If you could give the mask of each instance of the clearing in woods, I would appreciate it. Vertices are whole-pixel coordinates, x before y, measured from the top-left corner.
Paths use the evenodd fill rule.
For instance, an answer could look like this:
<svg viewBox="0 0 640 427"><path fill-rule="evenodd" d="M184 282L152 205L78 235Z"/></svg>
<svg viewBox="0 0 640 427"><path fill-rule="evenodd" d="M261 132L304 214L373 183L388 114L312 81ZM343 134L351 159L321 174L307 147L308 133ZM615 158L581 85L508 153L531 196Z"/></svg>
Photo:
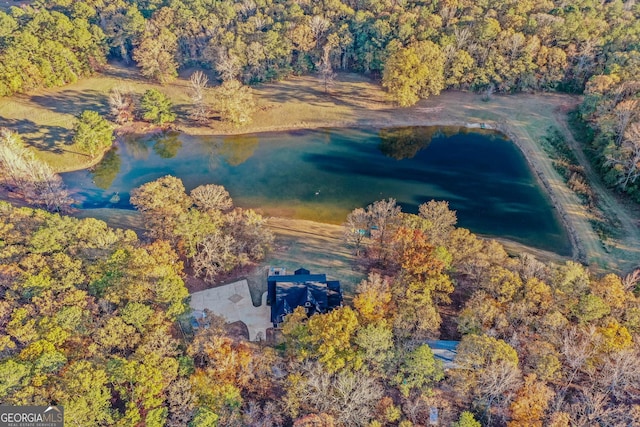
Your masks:
<svg viewBox="0 0 640 427"><path fill-rule="evenodd" d="M562 94L519 94L515 96L494 96L486 102L478 94L450 91L423 101L410 108L393 107L378 84L360 75L347 73L339 74L331 88L326 93L321 82L313 76L294 77L285 81L254 86L257 107L252 124L238 129L213 119L208 126L193 126L186 118L189 105L187 72L170 84L161 86L147 82L132 68L110 63L102 73L62 88L50 89L3 99L0 108L0 125L19 132L29 144L38 149L38 154L60 172L89 167L92 161L84 154L77 151L70 142L70 133L75 116L86 108L108 114L108 92L115 87L127 88L139 95L152 86L164 92L172 99L179 116L176 126L181 131L192 134L225 134L326 127L378 127L418 125L487 126L499 129L506 134L520 147L533 170L553 201L571 236L574 249L574 258L598 270L614 271L623 274L637 267L640 256L640 236L637 207L626 205L604 186L582 152L579 142L575 141L567 125L567 113L579 104L580 98ZM593 218L555 170L541 143L551 126L561 132L583 166L598 200L604 217L616 226L614 232L604 243L589 223ZM214 89L209 88L206 99L211 103L215 96Z"/></svg>

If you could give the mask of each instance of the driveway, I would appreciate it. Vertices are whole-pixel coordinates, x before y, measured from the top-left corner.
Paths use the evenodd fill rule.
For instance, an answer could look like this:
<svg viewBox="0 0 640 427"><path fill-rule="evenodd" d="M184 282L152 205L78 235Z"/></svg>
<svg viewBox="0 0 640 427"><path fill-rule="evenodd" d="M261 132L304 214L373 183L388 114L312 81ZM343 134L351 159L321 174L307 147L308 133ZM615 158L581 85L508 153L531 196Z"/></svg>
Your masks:
<svg viewBox="0 0 640 427"><path fill-rule="evenodd" d="M266 336L266 329L272 326L270 322L270 307L266 305L266 292L263 296L262 303L259 307L255 307L252 302L247 280L241 280L233 283L197 292L191 294L191 300L190 305L193 310L200 310L209 309L212 313L224 317L229 323L240 321L246 324L249 332L249 338L251 341L264 340Z"/></svg>

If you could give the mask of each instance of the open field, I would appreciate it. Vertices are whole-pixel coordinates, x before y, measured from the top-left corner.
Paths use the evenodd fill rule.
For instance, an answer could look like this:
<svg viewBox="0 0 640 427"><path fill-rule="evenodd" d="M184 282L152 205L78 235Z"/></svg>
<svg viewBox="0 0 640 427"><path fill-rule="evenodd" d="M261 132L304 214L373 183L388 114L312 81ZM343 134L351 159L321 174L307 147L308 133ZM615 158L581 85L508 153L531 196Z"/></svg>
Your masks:
<svg viewBox="0 0 640 427"><path fill-rule="evenodd" d="M411 108L397 108L389 103L379 85L360 75L340 73L329 93L325 93L319 81L312 76L295 77L286 81L260 85L254 88L258 108L251 125L238 129L214 120L207 126L194 127L187 121L179 119L176 125L178 129L191 134L214 134L247 133L300 128L339 127L377 127L411 125L475 125L485 123L504 132L521 148L533 170L553 201L572 238L575 258L599 270L603 269L625 273L638 266L640 255L640 234L637 215L629 211L600 183L568 130L566 113L579 103L579 97L558 94L495 96L487 103L475 94L451 91L424 101ZM110 65L101 74L66 87L4 99L0 107L0 125L18 131L30 144L39 149L39 154L57 170L62 171L89 167L89 157L75 151L69 143L73 117L85 109L93 109L107 114L107 95L113 87L127 87L138 94L151 87L157 87L171 97L179 115L185 118L188 105L187 80L181 78L163 88L143 81L134 69ZM564 183L541 146L541 141L550 126L558 128L569 142L588 172L588 176L607 216L615 218L619 233L604 243L592 229L589 216L579 199ZM208 101L213 99L213 90L208 90Z"/></svg>

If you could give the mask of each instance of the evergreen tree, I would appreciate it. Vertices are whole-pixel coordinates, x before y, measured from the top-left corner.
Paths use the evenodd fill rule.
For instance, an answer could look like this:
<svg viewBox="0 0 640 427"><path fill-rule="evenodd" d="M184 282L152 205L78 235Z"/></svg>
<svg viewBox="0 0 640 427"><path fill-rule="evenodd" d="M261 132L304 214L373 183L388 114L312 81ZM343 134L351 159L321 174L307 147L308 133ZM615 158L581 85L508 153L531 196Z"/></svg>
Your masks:
<svg viewBox="0 0 640 427"><path fill-rule="evenodd" d="M155 89L150 89L145 92L141 99L140 106L141 114L143 119L160 125L173 122L175 120L176 116L172 109L172 104L170 99L163 93Z"/></svg>
<svg viewBox="0 0 640 427"><path fill-rule="evenodd" d="M79 149L88 153L93 158L98 154L111 147L114 138L112 125L98 113L90 110L84 110L77 119L74 129L73 141Z"/></svg>

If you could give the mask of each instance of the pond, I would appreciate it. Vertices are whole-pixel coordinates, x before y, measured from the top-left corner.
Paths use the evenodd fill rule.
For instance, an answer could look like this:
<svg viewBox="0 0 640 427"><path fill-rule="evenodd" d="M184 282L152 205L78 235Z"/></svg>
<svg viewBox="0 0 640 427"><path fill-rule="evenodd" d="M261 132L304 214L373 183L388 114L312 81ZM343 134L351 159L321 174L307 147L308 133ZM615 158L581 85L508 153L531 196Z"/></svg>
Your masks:
<svg viewBox="0 0 640 427"><path fill-rule="evenodd" d="M259 209L263 214L341 224L354 207L364 207L374 201L391 197L397 199L404 211L416 213L420 204L432 199L449 201L451 208L457 211L459 225L477 233L502 237L565 255L570 253L570 242L553 207L533 176L523 155L513 143L496 132L455 127L408 127L371 130L365 129L327 129L212 137L197 137L174 133L151 136L124 138L94 169L63 174L63 178L82 208L110 207L129 208L129 193L131 189L168 174L181 178L188 190L207 182L226 186L237 206Z"/></svg>

